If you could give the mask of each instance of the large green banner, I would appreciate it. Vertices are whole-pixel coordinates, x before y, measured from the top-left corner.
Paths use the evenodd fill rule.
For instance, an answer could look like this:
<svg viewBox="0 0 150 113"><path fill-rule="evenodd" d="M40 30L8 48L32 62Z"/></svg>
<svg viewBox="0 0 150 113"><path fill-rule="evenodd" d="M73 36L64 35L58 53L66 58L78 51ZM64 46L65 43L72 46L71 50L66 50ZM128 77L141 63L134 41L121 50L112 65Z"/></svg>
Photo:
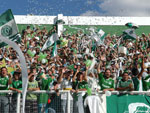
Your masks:
<svg viewBox="0 0 150 113"><path fill-rule="evenodd" d="M21 36L17 33L19 33L16 23L14 19L14 17L10 9L9 9L1 15L0 16L0 37L3 37L8 38L12 41L18 42L18 44L21 40ZM7 45L6 43L2 42L1 44L0 42L0 47L3 47Z"/></svg>
<svg viewBox="0 0 150 113"><path fill-rule="evenodd" d="M150 97L145 95L112 95L108 97L107 98L107 113L150 113Z"/></svg>

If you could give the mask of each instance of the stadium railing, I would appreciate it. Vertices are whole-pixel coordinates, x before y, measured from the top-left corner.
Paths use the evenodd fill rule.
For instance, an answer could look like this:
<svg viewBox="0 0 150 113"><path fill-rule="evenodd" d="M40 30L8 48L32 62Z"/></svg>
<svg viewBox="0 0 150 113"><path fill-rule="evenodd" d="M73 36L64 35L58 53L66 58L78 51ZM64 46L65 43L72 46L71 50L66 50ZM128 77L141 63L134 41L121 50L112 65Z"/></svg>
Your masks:
<svg viewBox="0 0 150 113"><path fill-rule="evenodd" d="M22 100L21 102L22 97L20 93L17 93L17 99L15 104L14 103L12 104L13 99L12 98L12 94L16 93L16 92L9 90L0 90L0 97L2 93L3 94L7 94L8 95L4 95L8 98L9 101L8 102L9 106L10 110L9 108L9 113L21 113L22 111ZM130 94L135 95L139 94L141 95L148 94L149 96L150 92L148 91L130 91L132 92L128 91L123 91L119 92L117 91L113 91L110 93L115 95L124 94ZM60 90L59 92L60 94L65 93L67 93L67 113L71 113L71 109L72 109L70 105L71 105L70 100L71 99L70 92L69 90ZM42 93L52 94L55 92L53 91L49 91L42 90L38 91L28 91L27 93L37 94L38 95ZM92 95L103 94L105 93L102 91L98 91L100 92L92 92ZM60 110L60 106L59 108L58 106L57 111L61 112ZM83 92L85 93L86 91L81 91L78 93L83 93ZM13 105L15 105L16 104L15 111ZM57 104L60 104L60 101L58 101ZM0 113L4 111L2 111L0 110ZM14 111L12 111L12 107L13 109ZM59 98L60 100L62 99L60 98Z"/></svg>

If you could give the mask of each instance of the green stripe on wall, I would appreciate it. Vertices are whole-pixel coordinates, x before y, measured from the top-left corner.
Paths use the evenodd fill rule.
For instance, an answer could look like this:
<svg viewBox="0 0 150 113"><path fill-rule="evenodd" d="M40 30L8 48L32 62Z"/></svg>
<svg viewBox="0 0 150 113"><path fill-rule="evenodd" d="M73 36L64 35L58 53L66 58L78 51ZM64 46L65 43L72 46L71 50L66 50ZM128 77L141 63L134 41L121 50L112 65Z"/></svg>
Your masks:
<svg viewBox="0 0 150 113"><path fill-rule="evenodd" d="M121 35L123 31L127 29L127 27L126 26L116 25L97 25L93 26L85 25L81 26L83 25L73 25L72 27L80 28L85 30L86 28L95 27L97 31L100 29L101 29L106 33L112 35L116 34L117 35ZM139 29L136 30L136 34L140 36L142 33L145 33L147 36L149 32L150 34L150 26L139 26ZM67 25L66 25L63 27L67 29L68 30L64 33L72 33L70 34L74 33L77 33L78 30L73 28L71 28ZM85 33L89 33L87 32L85 31Z"/></svg>
<svg viewBox="0 0 150 113"><path fill-rule="evenodd" d="M125 26L117 25L97 25L93 26L85 25L74 25L71 27L75 27L80 29L80 28L85 30L85 33L88 34L88 31L87 33L86 28L95 27L97 31L100 29L101 29L106 33L112 35L116 34L117 35L121 35L124 30L129 29ZM142 33L145 33L147 36L150 32L150 26L140 26L139 29L136 30L136 34L140 36L141 36ZM65 28L68 30L64 32L66 33L64 34L69 33L67 34L72 34L77 33L78 29L71 28L67 25L64 25L64 29ZM39 29L43 29L45 26L48 31L52 29L53 27L53 25L36 25L34 26L41 28ZM27 25L28 24L18 24L17 27L18 25L19 32L20 32L25 29L26 29ZM32 30L33 26L33 25L30 25Z"/></svg>

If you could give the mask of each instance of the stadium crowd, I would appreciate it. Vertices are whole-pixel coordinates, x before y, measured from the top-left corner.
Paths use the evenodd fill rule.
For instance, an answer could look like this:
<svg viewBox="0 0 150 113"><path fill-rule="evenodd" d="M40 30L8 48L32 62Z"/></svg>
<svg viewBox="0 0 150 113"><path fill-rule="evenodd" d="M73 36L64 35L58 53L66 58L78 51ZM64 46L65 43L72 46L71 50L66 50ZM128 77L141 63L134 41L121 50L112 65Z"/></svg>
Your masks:
<svg viewBox="0 0 150 113"><path fill-rule="evenodd" d="M46 28L40 29L36 28L32 29L29 25L27 28L21 32L21 43L19 43L21 49L26 59L28 70L28 91L47 90L53 90L56 92L51 96L46 93L42 93L38 95L30 93L27 94L26 99L26 113L34 112L35 113L41 113L44 111L47 113L49 109L49 111L55 113L56 111L55 109L49 106L49 105L53 100L54 97L61 97L61 113L66 113L67 99L67 94L60 94L58 90L68 90L72 93L71 106L74 106L73 113L78 113L77 109L74 109L82 105L77 103L77 101L80 96L78 93L80 91L85 91L89 92L83 97L90 95L90 92L97 91L105 91L103 92L112 91L150 91L150 80L149 82L150 74L150 35L147 36L143 34L135 39L137 40L124 40L119 36L114 36L106 35L103 41L99 44L94 40L92 39L90 34L85 34L80 31L75 34L62 34L57 41L57 53L54 57L53 54L54 44L43 51L41 51L43 46L48 38L53 34L57 32L56 26L51 30L48 31ZM21 71L20 63L16 51L14 51L12 47L6 46L0 49L0 68L1 66L0 75L0 90L12 90L21 93L22 88ZM0 94L0 110L4 108L5 112L7 113L9 108L7 104L9 100L6 96L8 94ZM122 53L118 51L121 46L127 49L126 53L122 52ZM14 93L13 95L14 103L17 96Z"/></svg>

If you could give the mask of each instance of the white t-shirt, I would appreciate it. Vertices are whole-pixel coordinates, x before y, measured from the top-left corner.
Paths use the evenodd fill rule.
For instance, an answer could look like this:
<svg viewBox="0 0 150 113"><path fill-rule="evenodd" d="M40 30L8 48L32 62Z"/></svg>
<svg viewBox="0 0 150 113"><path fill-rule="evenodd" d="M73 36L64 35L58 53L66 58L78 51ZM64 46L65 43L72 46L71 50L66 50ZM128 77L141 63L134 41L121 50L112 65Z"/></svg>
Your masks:
<svg viewBox="0 0 150 113"><path fill-rule="evenodd" d="M70 80L70 81L64 78L61 83L61 88L62 90L66 88L72 88L72 80ZM62 93L61 95L61 99L66 100L67 100L67 93ZM70 94L70 99L73 100L72 96Z"/></svg>
<svg viewBox="0 0 150 113"><path fill-rule="evenodd" d="M139 80L139 91L143 91L143 87L142 80Z"/></svg>
<svg viewBox="0 0 150 113"><path fill-rule="evenodd" d="M89 88L91 88L92 91L95 91L95 89L100 89L100 86L98 84L98 79L88 76L87 76Z"/></svg>

